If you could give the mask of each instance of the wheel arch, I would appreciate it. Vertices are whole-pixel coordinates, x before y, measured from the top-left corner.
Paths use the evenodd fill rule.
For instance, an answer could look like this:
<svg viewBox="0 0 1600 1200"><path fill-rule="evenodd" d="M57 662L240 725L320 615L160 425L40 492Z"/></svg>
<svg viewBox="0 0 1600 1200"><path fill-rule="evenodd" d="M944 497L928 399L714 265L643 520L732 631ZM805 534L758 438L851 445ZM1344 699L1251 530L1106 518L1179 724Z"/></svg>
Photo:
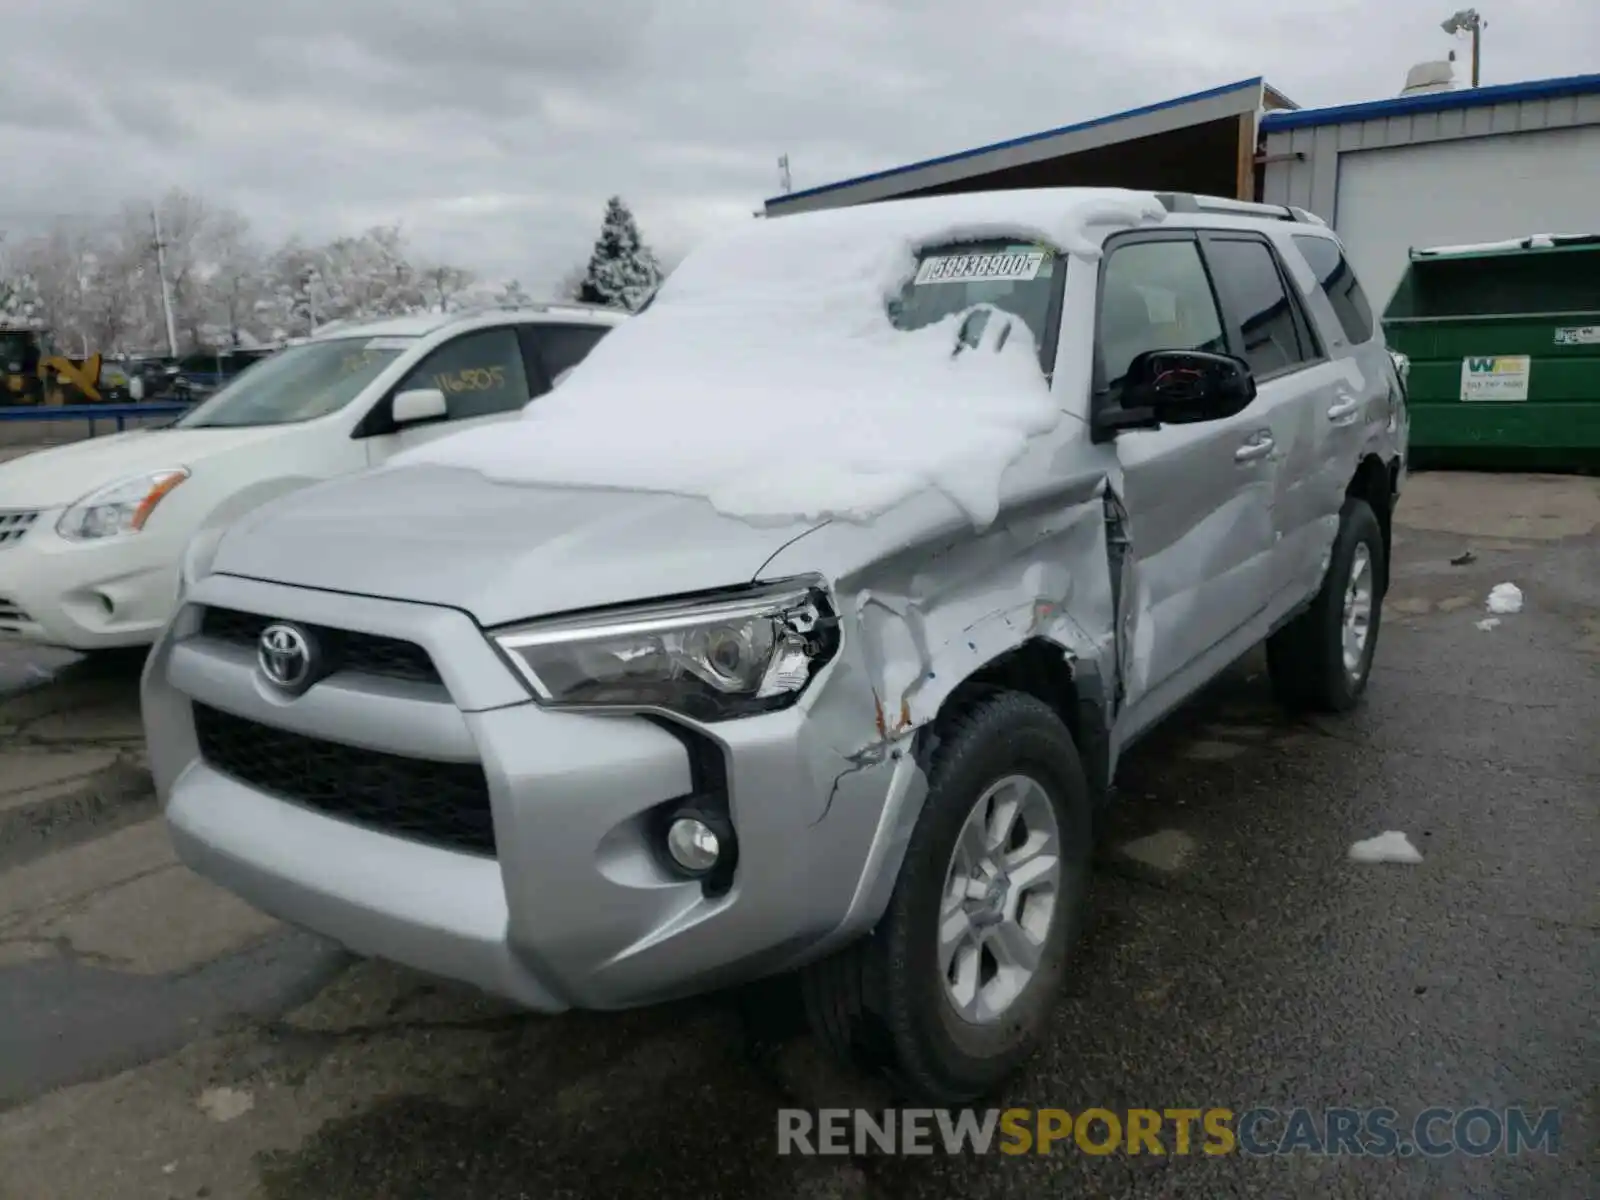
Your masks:
<svg viewBox="0 0 1600 1200"><path fill-rule="evenodd" d="M1077 747L1097 807L1104 803L1110 789L1110 723L1106 689L1097 662L1075 656L1061 645L1043 637L1032 637L984 664L959 683L943 701L933 721L918 732L917 760L926 768L940 728L950 716L995 691L1016 691L1031 695L1049 705L1065 723Z"/></svg>
<svg viewBox="0 0 1600 1200"><path fill-rule="evenodd" d="M1399 468L1398 462L1387 464L1376 453L1368 453L1360 461L1345 490L1346 498L1361 499L1367 503L1376 516L1382 536L1383 557L1380 585L1383 595L1388 591L1392 553L1392 521Z"/></svg>

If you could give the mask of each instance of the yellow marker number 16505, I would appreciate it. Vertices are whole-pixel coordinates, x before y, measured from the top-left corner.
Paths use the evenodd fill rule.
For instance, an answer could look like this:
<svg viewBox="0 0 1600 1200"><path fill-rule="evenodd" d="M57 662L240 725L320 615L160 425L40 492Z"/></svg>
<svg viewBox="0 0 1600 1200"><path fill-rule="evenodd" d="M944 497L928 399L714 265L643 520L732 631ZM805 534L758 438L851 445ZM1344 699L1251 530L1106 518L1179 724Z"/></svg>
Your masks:
<svg viewBox="0 0 1600 1200"><path fill-rule="evenodd" d="M489 390L505 386L505 368L501 366L484 368L467 368L452 373L435 375L434 380L440 390L448 394Z"/></svg>

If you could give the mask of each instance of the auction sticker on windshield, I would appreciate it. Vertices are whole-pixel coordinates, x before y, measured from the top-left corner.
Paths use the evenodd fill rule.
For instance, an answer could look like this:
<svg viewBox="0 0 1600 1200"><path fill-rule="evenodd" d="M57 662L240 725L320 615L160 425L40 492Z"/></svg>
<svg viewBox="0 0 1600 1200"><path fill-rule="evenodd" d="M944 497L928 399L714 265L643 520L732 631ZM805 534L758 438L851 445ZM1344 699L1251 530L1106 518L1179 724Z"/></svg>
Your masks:
<svg viewBox="0 0 1600 1200"><path fill-rule="evenodd" d="M915 286L959 282L1016 282L1033 280L1038 277L1048 255L1041 249L1022 250L932 257L924 259L913 281Z"/></svg>

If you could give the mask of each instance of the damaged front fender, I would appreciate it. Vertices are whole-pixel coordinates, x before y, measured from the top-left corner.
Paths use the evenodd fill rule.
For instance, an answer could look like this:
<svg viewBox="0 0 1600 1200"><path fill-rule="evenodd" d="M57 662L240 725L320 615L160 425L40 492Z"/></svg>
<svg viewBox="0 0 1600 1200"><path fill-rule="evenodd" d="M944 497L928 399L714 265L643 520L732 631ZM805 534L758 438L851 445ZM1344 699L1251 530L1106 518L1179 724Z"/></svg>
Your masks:
<svg viewBox="0 0 1600 1200"><path fill-rule="evenodd" d="M1125 514L1107 472L1086 465L1079 473L1057 473L1047 489L1014 500L981 532L955 519L920 537L907 517L903 534L875 526L878 539L896 535L893 552L859 564L837 562L868 535L858 527L830 527L786 547L764 574L844 566L831 572L842 623L841 653L808 706L808 733L831 748L837 770L815 820L853 824L865 814L841 811L841 806L877 803L872 844L838 937L863 931L882 913L927 792L932 726L958 689L1021 651L1049 658L1074 685L1060 697L1063 718L1075 729L1092 780L1103 788L1109 772L1108 737L1121 695L1123 643L1120 610L1130 592ZM853 785L864 774L874 776L891 764L888 793L869 796Z"/></svg>

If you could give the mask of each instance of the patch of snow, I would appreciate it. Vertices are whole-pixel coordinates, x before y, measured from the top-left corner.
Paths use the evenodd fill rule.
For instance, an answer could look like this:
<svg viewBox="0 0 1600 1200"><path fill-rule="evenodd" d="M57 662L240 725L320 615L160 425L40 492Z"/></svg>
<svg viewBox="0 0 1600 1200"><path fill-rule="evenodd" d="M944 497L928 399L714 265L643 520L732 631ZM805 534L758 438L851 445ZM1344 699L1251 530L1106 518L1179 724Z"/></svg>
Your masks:
<svg viewBox="0 0 1600 1200"><path fill-rule="evenodd" d="M1478 620L1475 624L1478 629L1484 631L1489 631L1499 626L1501 623L1499 617L1491 617Z"/></svg>
<svg viewBox="0 0 1600 1200"><path fill-rule="evenodd" d="M1418 864L1423 861L1421 854L1410 842L1406 834L1400 831L1387 831L1375 837L1356 842L1350 846L1348 857L1352 861L1363 863L1386 863Z"/></svg>
<svg viewBox="0 0 1600 1200"><path fill-rule="evenodd" d="M1066 189L938 197L755 221L700 246L666 281L647 310L612 331L556 391L529 405L521 421L465 431L395 457L387 470L425 462L469 467L501 482L634 489L705 498L721 512L759 524L837 518L865 521L929 487L944 492L980 527L995 518L1003 472L1035 437L1053 430L1062 418L1020 318L1002 345L996 344L1006 321L990 320L977 350L953 354L965 312L912 332L892 327L885 305L912 274L919 249L989 237L1045 243L1083 260L1099 257L1097 230L1158 222L1166 212L1152 194L1111 189Z"/></svg>
<svg viewBox="0 0 1600 1200"><path fill-rule="evenodd" d="M249 1091L230 1087L206 1088L200 1095L197 1103L202 1112L214 1120L220 1122L229 1122L244 1115L254 1108L254 1097Z"/></svg>
<svg viewBox="0 0 1600 1200"><path fill-rule="evenodd" d="M1514 583L1504 582L1491 589L1486 602L1488 611L1497 614L1510 614L1519 612L1523 604L1523 593Z"/></svg>
<svg viewBox="0 0 1600 1200"><path fill-rule="evenodd" d="M1505 251L1529 248L1550 248L1561 242L1584 240L1594 235L1539 233L1518 238L1479 243L1441 246L1418 249L1415 253L1421 255L1443 255Z"/></svg>

